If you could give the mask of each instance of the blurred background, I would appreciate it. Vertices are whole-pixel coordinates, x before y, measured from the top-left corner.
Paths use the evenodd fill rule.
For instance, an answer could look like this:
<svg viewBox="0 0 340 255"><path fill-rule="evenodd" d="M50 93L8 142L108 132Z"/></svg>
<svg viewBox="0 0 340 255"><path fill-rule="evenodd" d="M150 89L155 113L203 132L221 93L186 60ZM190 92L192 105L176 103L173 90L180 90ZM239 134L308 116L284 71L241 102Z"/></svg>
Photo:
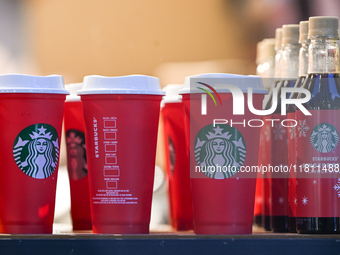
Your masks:
<svg viewBox="0 0 340 255"><path fill-rule="evenodd" d="M63 74L65 84L81 82L84 76L93 74L111 76L134 74L152 75L158 77L163 87L170 83L183 83L185 76L208 72L222 72L242 74L256 74L256 43L265 38L275 37L275 29L285 24L297 24L302 20L307 20L309 16L326 15L340 15L340 1L336 0L173 0L125 0L91 0L0 0L0 74L17 72L38 75ZM159 148L157 156L157 165L164 169L164 158ZM63 205L68 203L67 197L58 202ZM67 186L60 187L67 196ZM61 161L61 167L65 162L65 156Z"/></svg>
<svg viewBox="0 0 340 255"><path fill-rule="evenodd" d="M125 1L113 0L100 0L96 1L84 0L0 0L0 73L13 72L21 72L40 75L57 74L63 75L66 83L80 82L85 75L96 74L111 76L133 74L155 75L160 78L163 86L171 82L181 83L187 74L196 74L206 69L244 74L254 74L256 70L255 62L256 52L256 43L266 37L274 37L275 29L285 24L297 23L302 20L307 20L309 16L322 15L337 15L340 11L340 3L336 0L173 0L129 0Z"/></svg>

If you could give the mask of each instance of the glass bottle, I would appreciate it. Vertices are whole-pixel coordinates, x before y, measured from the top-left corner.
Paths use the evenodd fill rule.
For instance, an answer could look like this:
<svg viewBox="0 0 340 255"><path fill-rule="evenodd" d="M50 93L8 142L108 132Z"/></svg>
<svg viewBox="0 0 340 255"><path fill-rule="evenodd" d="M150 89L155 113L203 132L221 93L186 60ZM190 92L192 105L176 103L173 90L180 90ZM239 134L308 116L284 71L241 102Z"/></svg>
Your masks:
<svg viewBox="0 0 340 255"><path fill-rule="evenodd" d="M274 79L272 78L266 79L267 83L269 81L272 85L267 98L265 96L264 105L264 109L268 110L271 108L273 99L273 92L274 88L278 85L281 79L281 65L282 43L282 28L277 28L275 32L275 62ZM271 188L270 190L271 182L270 173L265 173L263 177L263 201L264 199L263 208L263 220L262 225L265 230L271 231L271 216L270 212L271 204ZM261 129L262 137L264 137L265 142L261 148L261 152L258 154L262 156L261 163L264 165L271 165L271 127L266 119L270 119L272 118L271 114L263 117L264 125Z"/></svg>
<svg viewBox="0 0 340 255"><path fill-rule="evenodd" d="M257 75L261 76L264 88L269 89L274 77L275 66L274 68L275 60L275 38L267 38L258 43L258 60L257 58L258 68L261 64L261 67L257 69ZM261 173L259 173L256 184L256 189L254 211L254 221L255 225L259 227L263 227L264 207L264 179ZM267 139L266 135L267 129L266 125L261 129L260 138L260 145L259 149L260 151L258 159L258 166L268 164L267 160L268 156L267 149Z"/></svg>
<svg viewBox="0 0 340 255"><path fill-rule="evenodd" d="M339 165L340 161L340 146L337 146L339 138L340 125L339 120L340 110L339 48L336 40L339 40L338 17L319 16L309 18L309 32L310 44L308 54L308 75L302 87L311 92L311 99L303 105L312 115L304 115L300 110L296 109L296 117L298 122L297 131L297 149L296 158L297 166L303 169L301 175L298 170L296 187L297 197L297 209L296 228L298 233L340 233L340 178L325 172ZM299 94L299 98L303 98L303 94ZM309 171L304 175L306 169Z"/></svg>
<svg viewBox="0 0 340 255"><path fill-rule="evenodd" d="M281 81L278 86L278 102L276 110L272 116L273 119L277 119L272 130L272 152L271 154L273 167L278 166L288 166L288 129L280 124L287 117L281 114L281 89L285 87L294 87L295 84L298 77L299 65L299 53L301 46L299 42L299 25L293 24L282 26L282 43L283 47L281 59ZM288 174L279 176L274 176L271 180L271 227L274 232L288 232ZM286 97L289 98L290 94L287 93Z"/></svg>
<svg viewBox="0 0 340 255"><path fill-rule="evenodd" d="M299 76L295 84L294 88L300 88L303 84L307 75L308 69L308 48L309 44L308 33L308 29L309 21L301 21L299 28L299 42L301 43L301 47L299 53ZM296 232L296 206L297 202L296 191L296 177L293 171L289 173L288 186L288 200L289 206L288 211L289 221L288 225L289 231L293 233ZM296 165L296 126L288 128L288 163L290 167ZM287 119L296 119L295 114L295 105L289 104L287 107ZM290 99L295 99L298 97L298 93L293 93L290 95Z"/></svg>

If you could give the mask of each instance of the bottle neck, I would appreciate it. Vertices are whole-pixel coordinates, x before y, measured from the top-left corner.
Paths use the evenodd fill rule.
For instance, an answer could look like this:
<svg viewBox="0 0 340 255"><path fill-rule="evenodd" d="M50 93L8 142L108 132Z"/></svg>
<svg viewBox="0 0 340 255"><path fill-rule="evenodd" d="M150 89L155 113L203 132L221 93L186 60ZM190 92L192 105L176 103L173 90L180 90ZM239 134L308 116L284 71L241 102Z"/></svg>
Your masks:
<svg viewBox="0 0 340 255"><path fill-rule="evenodd" d="M305 41L303 42L302 43L302 47L300 48L299 57L299 77L303 77L307 76L308 72L308 53L309 41Z"/></svg>
<svg viewBox="0 0 340 255"><path fill-rule="evenodd" d="M308 74L314 74L339 73L339 47L337 44L336 40L332 38L321 37L319 38L312 38L309 46L308 55Z"/></svg>
<svg viewBox="0 0 340 255"><path fill-rule="evenodd" d="M281 57L281 78L285 80L293 80L298 78L299 72L299 53L301 46L301 44L288 44L283 47L283 49Z"/></svg>
<svg viewBox="0 0 340 255"><path fill-rule="evenodd" d="M276 51L275 60L275 69L274 74L275 80L280 80L281 78L281 62L282 48L280 48Z"/></svg>
<svg viewBox="0 0 340 255"><path fill-rule="evenodd" d="M262 65L262 71L263 69L262 76L260 77L265 78L272 78L274 77L275 67L275 61L273 57L265 59L265 60Z"/></svg>

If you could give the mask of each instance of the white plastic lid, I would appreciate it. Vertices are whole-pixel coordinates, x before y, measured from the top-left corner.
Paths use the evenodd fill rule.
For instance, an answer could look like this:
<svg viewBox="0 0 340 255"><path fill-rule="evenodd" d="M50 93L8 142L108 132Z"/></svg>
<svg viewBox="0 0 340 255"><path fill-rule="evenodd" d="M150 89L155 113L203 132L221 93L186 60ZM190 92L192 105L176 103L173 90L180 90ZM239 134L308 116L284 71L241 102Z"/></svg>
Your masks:
<svg viewBox="0 0 340 255"><path fill-rule="evenodd" d="M260 94L266 94L269 92L263 88L262 80L260 76L248 75L249 76L243 75L230 74L222 73L210 73L208 74L204 74L189 76L185 78L184 88L179 91L179 94L202 93L202 89L196 88L201 85L197 83L197 87L190 87L190 79L199 79L201 83L205 83L211 86L218 92L226 93L230 93L229 89L224 86L227 85L233 85L241 89L243 93L247 93L249 87L251 87L253 93Z"/></svg>
<svg viewBox="0 0 340 255"><path fill-rule="evenodd" d="M170 84L166 86L162 89L164 90L166 94L163 98L162 102L161 103L162 106L167 103L177 103L182 102L182 97L183 96L179 95L179 90L183 88L184 87L183 84Z"/></svg>
<svg viewBox="0 0 340 255"><path fill-rule="evenodd" d="M165 92L161 90L159 79L155 77L143 75L132 75L124 76L108 77L96 75L92 75L84 77L82 89L77 92L78 95L101 94L137 94L160 95L165 95Z"/></svg>
<svg viewBox="0 0 340 255"><path fill-rule="evenodd" d="M71 83L73 84L69 84L65 85L66 89L69 91L70 95L66 96L66 102L77 101L81 101L81 100L80 96L77 95L77 91L81 89L83 85L83 83Z"/></svg>
<svg viewBox="0 0 340 255"><path fill-rule="evenodd" d="M60 75L38 76L21 74L20 74L4 74L0 76L0 93L38 93L61 94L69 94L69 92L64 88L64 84L63 77Z"/></svg>

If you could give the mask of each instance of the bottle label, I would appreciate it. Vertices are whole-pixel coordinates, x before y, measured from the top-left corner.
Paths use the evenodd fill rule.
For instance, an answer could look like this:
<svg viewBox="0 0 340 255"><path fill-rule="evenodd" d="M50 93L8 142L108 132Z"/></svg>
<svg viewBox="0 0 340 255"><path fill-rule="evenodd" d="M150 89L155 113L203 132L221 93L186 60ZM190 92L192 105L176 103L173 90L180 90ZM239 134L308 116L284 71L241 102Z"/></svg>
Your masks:
<svg viewBox="0 0 340 255"><path fill-rule="evenodd" d="M288 163L288 140L287 129L280 124L286 117L279 114L273 114L271 118L279 120L274 122L274 126L272 127L271 144L272 151L271 155L273 167L280 166L287 167ZM288 216L288 178L272 178L271 183L271 212L272 216Z"/></svg>
<svg viewBox="0 0 340 255"><path fill-rule="evenodd" d="M266 166L271 164L271 123L270 121L266 121L267 119L271 119L271 115L267 116L263 116L263 120L264 124L261 128L260 135L260 142L259 153L258 164L259 166L263 165L267 165ZM261 177L264 178L262 182L263 182L263 206L262 204L263 209L263 213L266 217L270 215L271 200L270 183L270 177L269 173L265 172Z"/></svg>
<svg viewBox="0 0 340 255"><path fill-rule="evenodd" d="M338 146L339 138L340 124L338 118L340 110L310 110L311 116L306 116L300 111L296 111L296 118L298 123L297 127L296 140L297 144L296 151L296 172L297 176L296 187L297 217L340 217L340 181L339 174L340 152L340 146Z"/></svg>

